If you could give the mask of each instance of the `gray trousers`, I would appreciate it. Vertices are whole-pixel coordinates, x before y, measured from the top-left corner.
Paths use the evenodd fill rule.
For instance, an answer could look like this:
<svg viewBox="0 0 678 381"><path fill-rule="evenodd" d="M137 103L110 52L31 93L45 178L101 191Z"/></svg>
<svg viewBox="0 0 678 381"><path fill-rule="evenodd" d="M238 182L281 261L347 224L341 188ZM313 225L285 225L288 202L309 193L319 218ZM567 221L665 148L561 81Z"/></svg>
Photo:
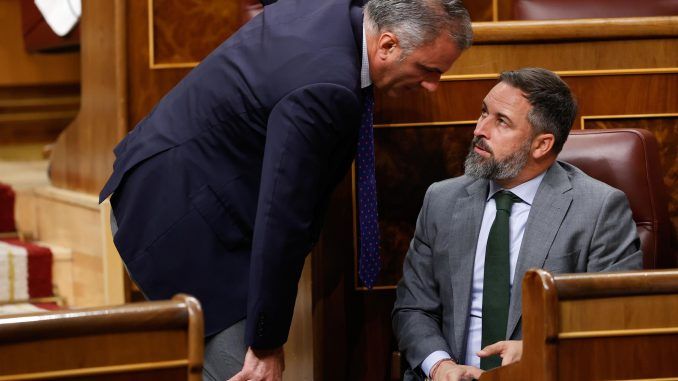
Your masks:
<svg viewBox="0 0 678 381"><path fill-rule="evenodd" d="M204 352L204 360L203 377L204 381L226 381L236 374L242 369L247 349L244 338L245 334L245 318L213 336L206 338Z"/></svg>
<svg viewBox="0 0 678 381"><path fill-rule="evenodd" d="M112 236L114 237L118 230L117 222L112 209L111 208L110 215L110 221Z"/></svg>
<svg viewBox="0 0 678 381"><path fill-rule="evenodd" d="M245 332L245 318L218 333L205 339L203 378L206 381L226 381L236 374L242 369L247 349L244 338ZM116 218L111 210L110 220L112 233L114 237L118 229Z"/></svg>

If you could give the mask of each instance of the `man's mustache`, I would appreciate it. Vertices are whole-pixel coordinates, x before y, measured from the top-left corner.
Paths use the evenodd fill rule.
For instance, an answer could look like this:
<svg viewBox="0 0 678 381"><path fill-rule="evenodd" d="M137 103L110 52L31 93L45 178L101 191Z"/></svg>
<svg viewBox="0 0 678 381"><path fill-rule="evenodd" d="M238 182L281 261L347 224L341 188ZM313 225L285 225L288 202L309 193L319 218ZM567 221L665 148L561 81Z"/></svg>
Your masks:
<svg viewBox="0 0 678 381"><path fill-rule="evenodd" d="M472 140L471 149L476 146L479 148L488 152L493 155L493 151L483 138L479 136L475 136Z"/></svg>

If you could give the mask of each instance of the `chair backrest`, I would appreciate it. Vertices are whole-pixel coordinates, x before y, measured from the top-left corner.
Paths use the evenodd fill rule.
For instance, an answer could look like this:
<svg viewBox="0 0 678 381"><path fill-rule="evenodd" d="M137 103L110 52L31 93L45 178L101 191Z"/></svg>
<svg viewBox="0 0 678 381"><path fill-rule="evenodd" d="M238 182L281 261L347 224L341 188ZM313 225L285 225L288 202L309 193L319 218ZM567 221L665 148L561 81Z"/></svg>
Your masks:
<svg viewBox="0 0 678 381"><path fill-rule="evenodd" d="M644 255L644 269L676 267L676 258L671 242L673 229L668 212L668 198L663 180L656 139L650 131L639 129L608 129L604 130L580 130L572 131L558 159L573 164L592 177L623 191L628 197Z"/></svg>
<svg viewBox="0 0 678 381"><path fill-rule="evenodd" d="M92 308L23 315L10 315L0 318L0 380L40 380L47 379L70 380L182 380L197 381L202 379L203 349L203 321L200 303L194 298L178 294L170 301L143 302L112 307Z"/></svg>

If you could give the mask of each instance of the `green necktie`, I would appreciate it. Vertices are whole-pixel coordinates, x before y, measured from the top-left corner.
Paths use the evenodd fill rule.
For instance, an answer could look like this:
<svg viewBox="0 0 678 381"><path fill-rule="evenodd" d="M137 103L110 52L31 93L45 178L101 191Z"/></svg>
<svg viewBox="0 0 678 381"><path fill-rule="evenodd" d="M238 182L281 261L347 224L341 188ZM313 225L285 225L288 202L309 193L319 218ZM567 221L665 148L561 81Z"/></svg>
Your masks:
<svg viewBox="0 0 678 381"><path fill-rule="evenodd" d="M510 298L510 289L509 220L512 204L521 200L511 192L505 191L500 191L493 196L496 204L496 215L488 237L484 267L482 318L482 334L481 349L489 345L505 339L507 327ZM501 359L498 354L487 358L481 358L480 367L485 371L501 365Z"/></svg>

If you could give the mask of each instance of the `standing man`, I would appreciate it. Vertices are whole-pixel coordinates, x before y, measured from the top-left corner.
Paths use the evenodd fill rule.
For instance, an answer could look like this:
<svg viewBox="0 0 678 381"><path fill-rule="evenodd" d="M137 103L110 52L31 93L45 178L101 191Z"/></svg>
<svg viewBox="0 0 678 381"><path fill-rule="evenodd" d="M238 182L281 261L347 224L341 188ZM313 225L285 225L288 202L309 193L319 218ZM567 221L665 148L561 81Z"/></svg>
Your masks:
<svg viewBox="0 0 678 381"><path fill-rule="evenodd" d="M282 348L288 335L300 275L305 258L319 235L329 195L348 170L355 153L360 128L371 125L371 84L392 96L412 90L435 90L441 77L471 42L470 16L459 0L371 0L363 11L360 0L284 0L265 7L264 11L216 49L170 91L115 149L114 171L101 193L101 201L111 194L113 238L130 275L149 299L166 299L181 291L199 298L204 309L206 340L204 377L208 380L280 380L284 366Z"/></svg>
<svg viewBox="0 0 678 381"><path fill-rule="evenodd" d="M528 268L543 268L554 273L595 272L640 269L643 261L636 229L626 197L622 192L591 178L573 166L556 160L566 140L577 112L576 104L566 84L555 74L545 69L530 68L502 73L499 82L484 99L463 176L433 184L427 191L397 289L397 298L393 314L393 325L399 344L410 366L406 380L430 378L434 381L472 380L479 377L482 371L519 360L522 352L521 301L521 281Z"/></svg>

